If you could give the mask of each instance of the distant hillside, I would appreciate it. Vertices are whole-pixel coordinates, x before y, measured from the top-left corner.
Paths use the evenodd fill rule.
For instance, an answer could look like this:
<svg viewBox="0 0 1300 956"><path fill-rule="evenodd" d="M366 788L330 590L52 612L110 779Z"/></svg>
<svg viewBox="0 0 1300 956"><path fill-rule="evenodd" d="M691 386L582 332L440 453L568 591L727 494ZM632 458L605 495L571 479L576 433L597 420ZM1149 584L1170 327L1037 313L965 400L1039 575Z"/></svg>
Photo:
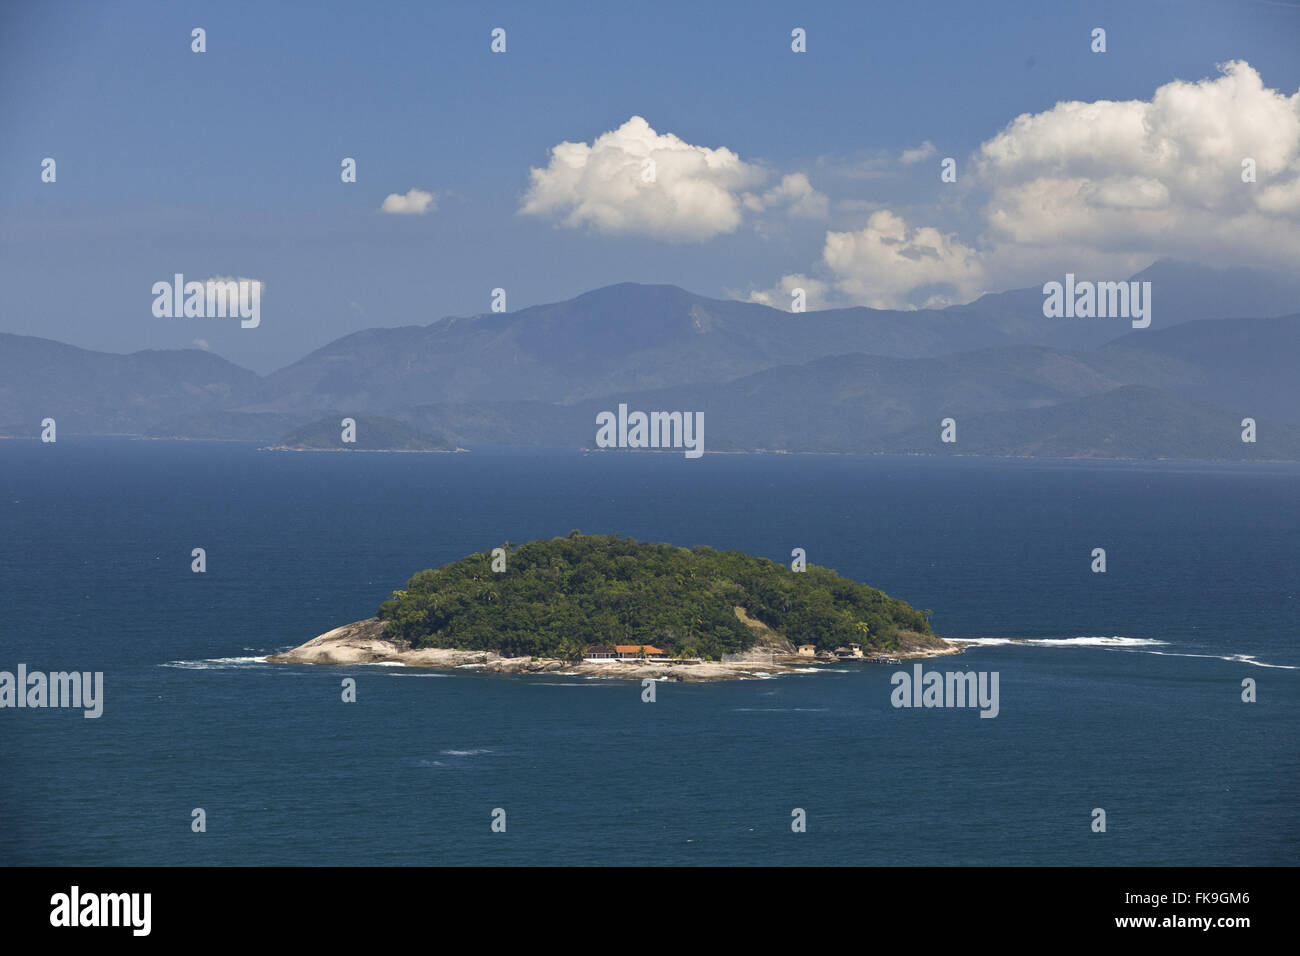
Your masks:
<svg viewBox="0 0 1300 956"><path fill-rule="evenodd" d="M860 308L817 310L797 314L752 303L703 297L672 286L624 283L587 292L570 300L504 313L442 319L429 325L367 330L338 340L268 377L269 401L282 410L352 407L388 409L446 402L538 401L568 404L617 391L642 391L689 384L721 383L776 366L853 353L895 358L931 358L954 353L1029 344L1065 349L1092 349L1132 330L1127 319L1046 319L1040 287L986 296L970 304L941 310L895 311ZM1195 319L1287 314L1300 302L1300 283L1246 270L1216 270L1162 260L1133 278L1153 284L1153 331Z"/></svg>
<svg viewBox="0 0 1300 956"><path fill-rule="evenodd" d="M1109 358L1128 349L1137 354L1134 361L1146 365L1153 355L1176 360L1197 373L1182 381L1168 383L1169 390L1184 397L1247 408L1254 417L1269 416L1300 424L1300 372L1296 371L1300 355L1300 314L1276 318L1253 319L1241 318L1196 321L1161 330L1152 329L1135 331L1117 339L1100 350L1098 355Z"/></svg>
<svg viewBox="0 0 1300 956"><path fill-rule="evenodd" d="M882 450L934 454L994 455L1012 457L1220 460L1300 460L1300 426L1257 418L1256 443L1241 442L1243 412L1179 398L1151 388L1130 385L1099 395L1042 408L1013 410L1000 413L958 417L957 443L941 443L939 423L913 428L882 443Z"/></svg>
<svg viewBox="0 0 1300 956"><path fill-rule="evenodd" d="M1028 316L1031 320L1028 340L1063 349L1093 349L1123 334L1157 333L1191 321L1289 315L1300 309L1300 278L1244 268L1219 269L1164 258L1131 277L1131 281L1151 282L1153 304L1152 325L1146 330L1133 330L1125 320L1077 319L1044 320L1041 313L1043 298L1041 286L985 295L969 305L953 307L945 311L952 314ZM1031 330L1042 320L1055 326L1044 338ZM1043 281L1063 281L1064 275L1044 276Z"/></svg>
<svg viewBox="0 0 1300 956"><path fill-rule="evenodd" d="M1091 353L1067 353L1041 347L1020 346L924 359L894 359L870 355L845 355L766 370L729 383L636 394L624 398L631 408L677 408L706 410L706 441L715 449L723 442L737 448L803 451L880 451L886 439L915 426L928 426L949 415L969 416L1045 406L1139 382L1175 383L1192 373L1175 361L1153 356L1136 368L1122 355L1099 357ZM618 395L580 405L590 419L600 407L610 407Z"/></svg>
<svg viewBox="0 0 1300 956"><path fill-rule="evenodd" d="M226 411L196 412L171 418L146 430L144 436L152 438L180 438L193 440L254 441L272 442L282 438L290 432L309 424L314 420L314 416L298 413Z"/></svg>
<svg viewBox="0 0 1300 956"><path fill-rule="evenodd" d="M142 434L149 428L180 415L230 408L259 399L264 382L259 376L209 352L197 350L143 351L125 355L91 351L36 337L0 334L0 423L38 426L43 417L55 418L60 436L87 434Z"/></svg>
<svg viewBox="0 0 1300 956"><path fill-rule="evenodd" d="M426 435L400 421L374 416L351 416L334 415L311 423L295 430L284 436L272 447L276 450L396 451L452 451L456 448L440 436ZM351 417L355 424L355 442L344 442L341 422L345 417Z"/></svg>
<svg viewBox="0 0 1300 956"><path fill-rule="evenodd" d="M429 405L406 411L420 427L442 430L463 444L535 444L591 447L594 443L596 413L626 403L630 409L701 410L705 412L705 448L712 451L887 452L1013 456L1254 459L1300 459L1300 448L1288 439L1296 428L1255 413L1251 417L1271 423L1255 445L1239 442L1240 422L1247 413L1183 399L1171 390L1204 380L1204 370L1174 357L1120 349L1075 353L1025 346L917 360L848 355L771 369L727 383L611 395L573 405ZM949 416L959 420L958 443L950 445L939 442L940 420ZM525 420L528 426L515 433L511 427Z"/></svg>

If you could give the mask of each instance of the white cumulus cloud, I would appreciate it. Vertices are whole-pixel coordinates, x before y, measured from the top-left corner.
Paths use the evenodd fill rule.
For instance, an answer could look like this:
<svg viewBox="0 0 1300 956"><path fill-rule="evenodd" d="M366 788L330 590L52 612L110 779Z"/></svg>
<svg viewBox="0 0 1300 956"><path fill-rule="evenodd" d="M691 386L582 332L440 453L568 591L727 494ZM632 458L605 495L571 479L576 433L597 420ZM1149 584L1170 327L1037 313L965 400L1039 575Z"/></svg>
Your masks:
<svg viewBox="0 0 1300 956"><path fill-rule="evenodd" d="M951 235L932 227L910 227L902 217L885 208L871 214L865 227L856 231L827 231L820 268L831 277L823 283L802 274L784 276L773 291L751 292L748 299L780 307L793 287L802 287L816 293L817 308L827 308L844 302L884 309L905 309L915 306L936 308L972 299L983 290L985 271L978 252ZM914 301L917 289L923 291L922 301Z"/></svg>
<svg viewBox="0 0 1300 956"><path fill-rule="evenodd" d="M968 299L979 293L984 276L978 253L952 236L932 227L909 227L903 218L888 210L879 210L870 216L865 228L854 232L827 232L822 258L835 278L835 287L852 301L876 308L907 308L909 292L922 287L945 286L953 290L933 293L922 305L934 307Z"/></svg>
<svg viewBox="0 0 1300 956"><path fill-rule="evenodd" d="M744 298L748 301L760 303L771 307L789 311L793 305L795 292L803 289L805 311L813 311L830 307L833 299L832 293L825 282L802 274L792 274L783 277L772 290L751 290Z"/></svg>
<svg viewBox="0 0 1300 956"><path fill-rule="evenodd" d="M1243 61L1220 64L1218 75L1196 81L1174 80L1156 89L1149 100L1062 102L1043 112L1018 116L979 147L962 168L971 172L942 197L961 196L979 214L966 239L936 226L912 224L887 207L871 212L863 229L827 232L821 258L810 271L826 283L825 294L842 302L892 308L936 306L968 300L991 288L1033 285L1066 271L1121 279L1161 257L1293 271L1300 258L1300 90L1290 95L1267 87L1258 72ZM909 211L906 219L942 221L946 206L938 200L922 212ZM769 300L803 275L782 278L773 292L749 293L757 301ZM929 142L899 157L905 164L932 154ZM1243 160L1253 160L1257 182L1243 182Z"/></svg>
<svg viewBox="0 0 1300 956"><path fill-rule="evenodd" d="M1265 86L1259 73L1243 61L1221 64L1219 76L1194 82L1176 80L1159 87L1149 101L1062 102L1042 113L1020 115L976 152L976 176L990 192L985 212L990 242L1040 247L1082 245L1103 253L1141 252L1153 257L1168 255L1210 261L1293 263L1300 254L1300 91L1290 97ZM1257 183L1242 182L1242 162L1254 159Z"/></svg>
<svg viewBox="0 0 1300 956"><path fill-rule="evenodd" d="M633 116L617 129L600 134L591 144L565 141L552 148L548 166L530 169L530 184L519 209L521 213L552 218L569 227L586 227L609 235L639 235L672 241L703 241L735 230L743 220L743 192L761 184L766 174L761 167L743 162L738 155L725 147L711 148L689 144L671 133L658 134L641 116Z"/></svg>
<svg viewBox="0 0 1300 956"><path fill-rule="evenodd" d="M389 194L384 200L381 206L381 212L393 214L411 214L420 215L437 208L437 194L416 188L412 188L403 195L395 193Z"/></svg>

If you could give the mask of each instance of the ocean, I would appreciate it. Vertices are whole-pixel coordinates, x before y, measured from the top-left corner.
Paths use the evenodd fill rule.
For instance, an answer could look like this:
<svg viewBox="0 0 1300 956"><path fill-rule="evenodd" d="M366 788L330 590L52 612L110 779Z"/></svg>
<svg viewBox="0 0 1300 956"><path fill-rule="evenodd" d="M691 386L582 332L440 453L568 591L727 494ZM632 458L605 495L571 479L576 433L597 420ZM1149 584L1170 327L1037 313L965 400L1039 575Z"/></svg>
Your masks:
<svg viewBox="0 0 1300 956"><path fill-rule="evenodd" d="M63 438L55 444L0 440L0 670L104 672L103 716L90 720L74 709L0 709L0 863L73 865L438 864L1294 865L1300 857L1300 605L1300 465L1029 461L879 456L705 455L486 449L455 455L265 452L246 444ZM970 708L893 708L892 666L857 662L813 673L709 684L658 683L655 702L643 703L640 683L556 675L511 676L384 667L271 666L257 659L369 615L414 572L501 544L562 535L573 530L744 551L789 565L791 551L931 611L940 636L980 641L961 655L931 659L925 669L998 672L1001 704L994 720ZM206 549L206 573L191 572L192 548ZM1105 548L1107 572L1092 573L1093 548ZM340 699L345 677L356 679L356 703ZM1256 703L1242 702L1244 678L1255 681ZM1106 832L1093 832L1094 809L1106 811ZM791 829L796 809L806 817L806 833Z"/></svg>

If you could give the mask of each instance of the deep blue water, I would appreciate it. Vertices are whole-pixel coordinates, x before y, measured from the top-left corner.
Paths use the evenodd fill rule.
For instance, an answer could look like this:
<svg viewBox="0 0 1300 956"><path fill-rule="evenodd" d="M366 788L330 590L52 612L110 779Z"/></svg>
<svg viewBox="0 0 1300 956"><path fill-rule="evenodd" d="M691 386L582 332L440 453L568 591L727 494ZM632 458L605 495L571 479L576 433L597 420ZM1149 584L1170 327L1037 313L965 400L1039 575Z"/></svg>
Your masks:
<svg viewBox="0 0 1300 956"><path fill-rule="evenodd" d="M55 445L0 440L0 669L104 671L105 713L96 721L67 710L0 710L0 862L26 864L695 864L1294 864L1300 856L1300 633L1300 466L1139 464L820 456L704 456L484 450L462 455L296 454L260 452L248 445L63 439ZM933 627L946 637L1052 639L1056 644L986 644L926 666L999 672L1000 716L981 720L975 710L891 708L890 666L857 665L826 673L714 684L659 684L656 703L642 703L639 683L550 676L514 677L367 667L284 667L248 661L365 616L415 571L502 543L564 534L572 529L750 551L788 564L791 550L933 612ZM190 573L191 548L207 548L207 574ZM1092 548L1107 549L1108 573L1090 573ZM358 702L340 702L342 677L357 678ZM1241 702L1242 678L1258 681L1258 703ZM207 833L190 832L192 808L207 810ZM1108 832L1090 832L1092 808L1106 809ZM794 807L807 810L808 832L790 832ZM490 832L495 807L507 810L507 833ZM1073 639L1123 637L1108 647Z"/></svg>

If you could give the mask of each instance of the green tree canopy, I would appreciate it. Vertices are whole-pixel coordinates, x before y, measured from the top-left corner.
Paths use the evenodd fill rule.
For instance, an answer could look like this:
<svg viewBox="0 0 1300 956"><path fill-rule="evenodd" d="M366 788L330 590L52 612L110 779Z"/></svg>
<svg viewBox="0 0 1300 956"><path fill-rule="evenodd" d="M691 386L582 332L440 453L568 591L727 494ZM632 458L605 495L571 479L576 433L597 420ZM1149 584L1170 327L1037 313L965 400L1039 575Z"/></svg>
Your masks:
<svg viewBox="0 0 1300 956"><path fill-rule="evenodd" d="M585 535L575 531L562 538L534 541L509 550L506 572L491 571L491 549L412 576L405 589L394 591L378 610L388 636L408 640L412 646L488 650L507 655L576 659L591 644L651 644L677 656L700 656L713 659L751 647L755 634L734 614L737 607L796 644L809 643L828 649L854 641L875 650L895 650L900 629L932 634L925 615L904 602L814 564L798 574L765 558L700 546L694 550L606 535Z"/></svg>

